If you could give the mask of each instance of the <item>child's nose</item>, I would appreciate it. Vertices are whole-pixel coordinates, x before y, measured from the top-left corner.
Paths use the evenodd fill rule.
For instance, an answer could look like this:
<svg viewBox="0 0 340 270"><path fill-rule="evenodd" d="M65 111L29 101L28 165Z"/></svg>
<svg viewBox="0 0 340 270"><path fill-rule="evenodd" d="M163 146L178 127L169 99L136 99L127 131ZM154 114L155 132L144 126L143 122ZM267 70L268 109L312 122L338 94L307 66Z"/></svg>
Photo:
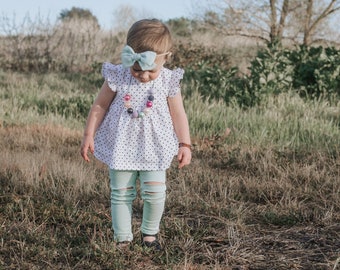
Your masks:
<svg viewBox="0 0 340 270"><path fill-rule="evenodd" d="M139 76L140 79L147 79L148 77L148 72L141 72Z"/></svg>

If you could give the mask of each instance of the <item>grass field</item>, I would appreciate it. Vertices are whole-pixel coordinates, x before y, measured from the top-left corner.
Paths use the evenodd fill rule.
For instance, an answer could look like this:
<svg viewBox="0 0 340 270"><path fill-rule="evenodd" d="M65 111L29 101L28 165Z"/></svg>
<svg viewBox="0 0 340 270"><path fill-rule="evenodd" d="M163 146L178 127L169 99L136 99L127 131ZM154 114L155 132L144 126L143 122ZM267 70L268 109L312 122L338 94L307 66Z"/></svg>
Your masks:
<svg viewBox="0 0 340 270"><path fill-rule="evenodd" d="M140 247L139 229L142 212L142 201L138 198L134 204L133 224L135 240L130 250L119 250L112 241L108 179L106 167L93 159L90 164L83 163L79 154L82 131L87 111L100 84L100 80L83 77L71 77L61 74L38 75L1 72L0 93L0 201L0 269L224 269L228 270L293 269L340 269L340 125L340 105L331 107L324 101L303 101L296 96L286 94L270 98L266 104L245 110L235 105L226 106L221 102L208 102L203 100L197 92L190 96L185 96L186 89L191 85L184 85L183 89L194 145L192 165L179 171L175 161L168 173L168 187L166 207L161 226L160 240L166 249L162 252L154 254Z"/></svg>

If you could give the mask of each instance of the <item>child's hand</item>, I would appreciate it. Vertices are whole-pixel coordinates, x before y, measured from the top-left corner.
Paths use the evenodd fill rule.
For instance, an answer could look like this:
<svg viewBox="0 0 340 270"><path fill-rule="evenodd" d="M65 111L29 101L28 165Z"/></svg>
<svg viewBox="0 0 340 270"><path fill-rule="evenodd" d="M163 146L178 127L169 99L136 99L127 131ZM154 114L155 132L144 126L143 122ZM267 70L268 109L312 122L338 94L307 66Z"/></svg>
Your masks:
<svg viewBox="0 0 340 270"><path fill-rule="evenodd" d="M81 155L85 161L89 162L90 160L88 156L88 151L89 149L92 154L94 153L94 140L92 136L84 136L83 139L81 146Z"/></svg>
<svg viewBox="0 0 340 270"><path fill-rule="evenodd" d="M178 153L177 158L179 162L179 166L178 167L179 169L185 166L190 164L191 160L191 150L189 148L185 147L180 147L178 151Z"/></svg>

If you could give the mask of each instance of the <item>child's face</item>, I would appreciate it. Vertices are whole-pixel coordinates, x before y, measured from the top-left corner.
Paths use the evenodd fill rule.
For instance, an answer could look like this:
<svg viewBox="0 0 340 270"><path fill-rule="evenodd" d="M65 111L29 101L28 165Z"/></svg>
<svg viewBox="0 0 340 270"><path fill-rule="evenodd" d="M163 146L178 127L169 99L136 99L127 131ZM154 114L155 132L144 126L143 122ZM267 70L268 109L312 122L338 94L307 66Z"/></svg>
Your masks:
<svg viewBox="0 0 340 270"><path fill-rule="evenodd" d="M157 65L155 69L151 70L142 70L137 62L130 68L132 76L142 83L146 83L150 81L154 80L158 77L163 66L165 62L165 57L163 56L157 56L155 61L156 65Z"/></svg>

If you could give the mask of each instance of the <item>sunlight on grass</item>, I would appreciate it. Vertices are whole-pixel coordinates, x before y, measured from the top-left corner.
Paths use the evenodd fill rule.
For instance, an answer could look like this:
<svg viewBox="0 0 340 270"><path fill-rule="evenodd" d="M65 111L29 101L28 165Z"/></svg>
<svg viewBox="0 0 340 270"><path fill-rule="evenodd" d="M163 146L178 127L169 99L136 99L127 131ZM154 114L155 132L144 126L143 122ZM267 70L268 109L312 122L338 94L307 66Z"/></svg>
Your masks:
<svg viewBox="0 0 340 270"><path fill-rule="evenodd" d="M227 106L221 100L220 102L204 100L197 90L192 96L185 98L185 105L191 127L191 132L194 138L223 138L227 144L235 144L246 145L254 147L266 147L279 149L283 149L287 148L308 150L309 149L326 149L331 150L335 147L340 144L340 132L338 127L340 120L340 102L338 107L333 107L333 115L339 115L332 118L334 119L329 119L329 107L326 102L304 101L299 97L294 95L284 94L268 98L268 102L260 107L256 107L247 109L242 109L234 104Z"/></svg>

